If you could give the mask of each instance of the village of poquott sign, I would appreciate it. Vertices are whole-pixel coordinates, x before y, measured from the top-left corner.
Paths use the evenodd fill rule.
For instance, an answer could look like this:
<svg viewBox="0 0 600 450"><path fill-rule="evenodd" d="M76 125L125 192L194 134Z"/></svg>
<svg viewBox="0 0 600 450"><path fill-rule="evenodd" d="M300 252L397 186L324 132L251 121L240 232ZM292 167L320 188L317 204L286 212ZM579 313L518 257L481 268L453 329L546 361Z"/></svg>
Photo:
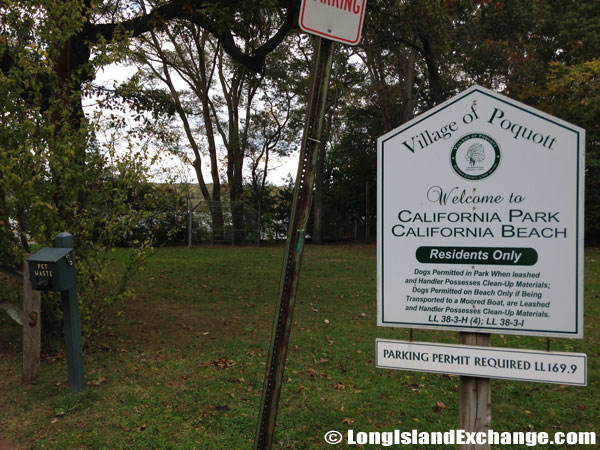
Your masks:
<svg viewBox="0 0 600 450"><path fill-rule="evenodd" d="M540 111L481 87L474 86L378 139L378 325L386 326L567 337L583 337L583 322L584 130Z"/></svg>

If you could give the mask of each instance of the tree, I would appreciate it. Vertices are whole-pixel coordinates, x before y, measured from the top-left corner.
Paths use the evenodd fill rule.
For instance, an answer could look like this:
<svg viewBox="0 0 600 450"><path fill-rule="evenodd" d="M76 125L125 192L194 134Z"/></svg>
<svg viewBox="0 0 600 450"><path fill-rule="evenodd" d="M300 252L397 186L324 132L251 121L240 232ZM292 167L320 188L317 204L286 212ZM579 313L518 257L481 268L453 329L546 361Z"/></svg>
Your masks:
<svg viewBox="0 0 600 450"><path fill-rule="evenodd" d="M600 187L600 120L600 89L598 85L600 44L600 3L592 0L568 1L547 0L527 1L507 2L498 1L486 2L476 11L468 40L470 49L461 49L467 56L461 65L471 78L480 81L483 75L485 83L517 99L586 129L586 239L597 240L600 235L599 216L595 207L599 199Z"/></svg>
<svg viewBox="0 0 600 450"><path fill-rule="evenodd" d="M358 237L356 233L358 226L361 231L360 236L364 236L364 232L367 224L374 223L375 212L371 209L367 211L367 204L375 205L375 189L367 189L367 186L376 186L376 140L383 132L383 124L380 118L380 113L375 107L363 108L346 109L343 119L344 127L340 139L332 146L327 154L324 166L324 234L331 239L345 239Z"/></svg>
<svg viewBox="0 0 600 450"><path fill-rule="evenodd" d="M364 232L364 236L371 240L376 174L375 143L377 137L411 119L416 113L430 108L444 100L456 90L454 57L447 50L456 40L456 8L436 1L415 1L399 2L388 0L369 4L361 43L350 52L339 52L346 55L344 60L339 61L330 96L334 105L327 129L332 130L328 154L324 156L323 195L329 213L324 213L331 221L323 226L337 237L354 236L357 223ZM315 196L315 229L313 234L319 240L319 192L318 178ZM365 137L361 133L373 133Z"/></svg>
<svg viewBox="0 0 600 450"><path fill-rule="evenodd" d="M193 153L193 164L203 198L211 205L213 228L218 233L217 240L222 240L224 228L223 211L221 205L221 175L225 173L235 233L231 236L237 243L244 240L243 212L241 203L244 180L243 171L247 157L251 157L252 186L255 190L258 210L264 195L270 152L287 153L286 147L281 144L294 130L288 127L295 102L289 88L285 89L281 80L276 79L284 73L280 68L265 67L262 73L255 74L226 55L220 42L195 24L177 20L163 26L161 32L150 31L139 38L140 45L136 48L134 60L146 74L139 84L146 85L157 81L167 89L183 128L186 140ZM237 39L246 50L268 39L275 17L268 12L259 23L248 24L248 31ZM213 189L208 189L203 173L203 162L208 159ZM276 51L283 62L289 59L280 48ZM224 156L220 156L220 146L224 148Z"/></svg>
<svg viewBox="0 0 600 450"><path fill-rule="evenodd" d="M116 242L117 237L144 219L146 212L129 207L125 193L136 185L145 182L146 165L141 162L139 148L132 153L133 158L115 156L112 162L95 139L96 123L85 117L82 101L89 89L97 68L123 58L127 53L129 40L175 19L196 23L213 35L222 49L249 70L260 71L266 57L281 41L292 26L297 6L294 2L264 2L264 7L279 20L265 40L257 47L239 48L237 41L257 12L247 2L210 0L161 2L145 13L134 2L106 2L39 0L7 0L0 5L0 109L0 269L17 280L21 277L20 266L23 255L30 251L30 241L49 246L57 232L67 230L74 234L81 289L88 293L79 296L84 305L93 305L95 295L108 301L125 288L123 282L117 282L112 293L104 291L106 275L101 268L108 255L107 249ZM138 265L151 240L140 241L121 280L125 280ZM83 311L84 326L94 327L93 306Z"/></svg>
<svg viewBox="0 0 600 450"><path fill-rule="evenodd" d="M369 3L361 43L355 48L353 62L358 56L364 77L361 83L343 93L332 118L337 135L331 136L326 159L329 165L325 170L325 190L329 198L336 191L331 209L343 202L341 195L349 200L348 208L337 209L335 219L349 225L371 215L364 213L364 185L356 186L365 182L352 167L368 164L368 179L375 180L375 160L365 161L365 151L357 144L374 146L366 153L374 153L375 138L437 104L471 84L480 84L547 111L587 129L587 198L593 202L599 189L594 185L597 147L597 93L594 63L600 53L600 4L594 1L518 0L513 2L457 0L453 1L383 1ZM377 132L362 140L350 126L365 126L350 118L360 116L361 110L365 121L380 120L384 128L367 126L365 132ZM597 221L590 212L592 203L588 203L588 229ZM330 230L340 229L329 223L324 226Z"/></svg>
<svg viewBox="0 0 600 450"><path fill-rule="evenodd" d="M298 98L289 90L284 87L274 88L266 84L273 81L267 78L263 81L261 101L262 107L253 109L250 116L250 129L248 135L247 158L250 172L249 185L251 202L260 214L269 211L271 204L268 200L268 186L267 179L272 166L272 160L276 157L288 156L295 148L295 139L300 124L296 102Z"/></svg>
<svg viewBox="0 0 600 450"><path fill-rule="evenodd" d="M165 25L166 42L175 50L170 51L165 49L165 39L161 40L153 30L148 37L140 37L140 43L134 53L134 60L144 69L148 70L148 74L139 83L134 92L142 90L139 84L152 83L157 80L167 86L168 90L165 94L173 105L182 125L188 143L193 153L193 159L189 160L195 171L200 191L205 201L209 204L213 227L217 234L217 240L221 240L224 229L223 211L221 205L221 186L218 159L218 150L213 123L215 119L211 110L211 87L214 82L214 74L217 66L218 50L208 34L192 24L176 23L172 25ZM207 154L209 159L212 187L210 193L203 173L203 157ZM203 117L200 128L205 136L205 146L197 135L193 116ZM178 76L187 85L189 94L180 92L175 85L174 76ZM156 111L157 105L151 101L136 107L140 110L147 107ZM195 107L195 99L199 100L199 108Z"/></svg>
<svg viewBox="0 0 600 450"><path fill-rule="evenodd" d="M597 207L600 201L600 57L590 60L570 65L556 62L550 64L550 68L546 75L546 83L539 99L539 106L550 113L576 124L586 129L586 170L585 181L586 185L585 208L586 214L585 221L586 239L590 242L597 242L600 238L600 212Z"/></svg>

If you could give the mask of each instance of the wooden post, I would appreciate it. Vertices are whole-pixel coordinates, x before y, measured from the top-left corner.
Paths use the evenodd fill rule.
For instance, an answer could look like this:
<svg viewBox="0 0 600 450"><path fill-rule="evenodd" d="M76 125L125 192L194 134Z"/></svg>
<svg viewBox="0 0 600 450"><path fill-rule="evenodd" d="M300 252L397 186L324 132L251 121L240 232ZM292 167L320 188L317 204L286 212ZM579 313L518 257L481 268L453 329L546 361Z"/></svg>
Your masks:
<svg viewBox="0 0 600 450"><path fill-rule="evenodd" d="M39 378L40 368L41 341L41 292L32 290L30 281L28 263L26 258L23 263L23 349L22 384L33 384L37 382Z"/></svg>
<svg viewBox="0 0 600 450"><path fill-rule="evenodd" d="M485 378L465 376L460 376L460 404L459 408L460 424L460 428L468 432L487 432L491 426L491 387L490 378ZM490 333L480 333L460 332L459 342L465 345L490 346ZM464 450L490 450L490 445L465 444L460 447Z"/></svg>

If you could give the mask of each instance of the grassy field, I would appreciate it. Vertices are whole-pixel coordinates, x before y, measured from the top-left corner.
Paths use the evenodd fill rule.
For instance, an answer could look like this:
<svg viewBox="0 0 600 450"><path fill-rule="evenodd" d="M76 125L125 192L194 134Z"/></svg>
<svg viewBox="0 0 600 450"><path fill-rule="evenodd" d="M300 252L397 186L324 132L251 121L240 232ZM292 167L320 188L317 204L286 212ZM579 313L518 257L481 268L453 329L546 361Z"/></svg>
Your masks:
<svg viewBox="0 0 600 450"><path fill-rule="evenodd" d="M133 281L136 299L114 307L96 345L84 354L87 388L81 395L68 392L66 361L61 353L43 357L40 383L29 388L21 385L20 329L0 315L0 433L23 448L90 449L118 448L203 449L244 449L252 447L284 248L165 248L158 251ZM408 330L376 327L376 263L373 245L306 246L275 440L278 448L330 448L322 439L328 430L386 431L395 430L445 431L458 427L459 377L375 369L374 338L408 339ZM600 306L600 250L586 250L585 338L581 340L552 339L551 350L588 353L588 387L492 380L492 425L496 431L600 431ZM491 345L517 348L546 349L546 338L493 335ZM416 330L415 341L456 342L458 333Z"/></svg>

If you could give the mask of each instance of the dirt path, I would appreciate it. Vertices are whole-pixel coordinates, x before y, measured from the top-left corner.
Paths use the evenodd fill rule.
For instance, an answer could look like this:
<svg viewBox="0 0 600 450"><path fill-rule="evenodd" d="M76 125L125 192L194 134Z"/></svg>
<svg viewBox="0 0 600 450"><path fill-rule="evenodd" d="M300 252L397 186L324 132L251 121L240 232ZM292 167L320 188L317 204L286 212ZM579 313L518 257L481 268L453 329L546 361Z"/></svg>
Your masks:
<svg viewBox="0 0 600 450"><path fill-rule="evenodd" d="M13 450L17 448L12 445L0 435L0 450Z"/></svg>

